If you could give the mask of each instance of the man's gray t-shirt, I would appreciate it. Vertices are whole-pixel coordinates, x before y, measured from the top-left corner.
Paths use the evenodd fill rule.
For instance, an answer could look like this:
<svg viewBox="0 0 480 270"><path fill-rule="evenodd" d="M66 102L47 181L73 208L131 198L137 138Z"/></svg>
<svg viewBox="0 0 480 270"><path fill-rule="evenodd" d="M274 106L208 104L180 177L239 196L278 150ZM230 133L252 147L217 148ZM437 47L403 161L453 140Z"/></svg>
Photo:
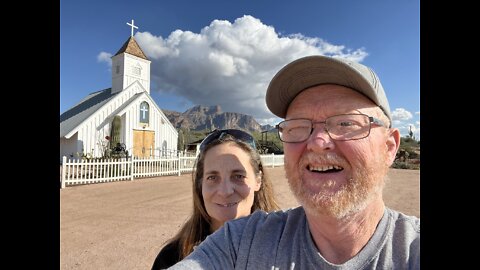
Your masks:
<svg viewBox="0 0 480 270"><path fill-rule="evenodd" d="M325 269L420 269L420 219L413 216L408 216L396 211L386 208L383 216L374 234L363 249L353 258L341 265L333 264L326 261L318 251L310 234L304 210L301 206L290 210L267 213L259 210L249 216L227 222L222 228L210 236L198 246L192 254L169 269L266 269L270 270Z"/></svg>

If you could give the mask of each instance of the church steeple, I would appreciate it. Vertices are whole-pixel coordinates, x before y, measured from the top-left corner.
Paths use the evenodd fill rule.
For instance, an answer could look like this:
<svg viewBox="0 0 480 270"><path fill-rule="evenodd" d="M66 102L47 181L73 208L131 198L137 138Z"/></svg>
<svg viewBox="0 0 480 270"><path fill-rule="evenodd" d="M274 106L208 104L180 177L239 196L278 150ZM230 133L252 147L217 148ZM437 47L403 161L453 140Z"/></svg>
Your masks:
<svg viewBox="0 0 480 270"><path fill-rule="evenodd" d="M135 56L148 60L148 59L136 41L132 35L123 45L115 55L115 56L120 54L123 53L128 53Z"/></svg>
<svg viewBox="0 0 480 270"><path fill-rule="evenodd" d="M146 56L141 48L135 40L133 36L133 29L138 27L133 25L134 21L132 20L132 24L126 23L132 27L131 35L118 51L112 58L112 94L123 90L136 81L139 81L148 93L150 93L150 64L151 62Z"/></svg>

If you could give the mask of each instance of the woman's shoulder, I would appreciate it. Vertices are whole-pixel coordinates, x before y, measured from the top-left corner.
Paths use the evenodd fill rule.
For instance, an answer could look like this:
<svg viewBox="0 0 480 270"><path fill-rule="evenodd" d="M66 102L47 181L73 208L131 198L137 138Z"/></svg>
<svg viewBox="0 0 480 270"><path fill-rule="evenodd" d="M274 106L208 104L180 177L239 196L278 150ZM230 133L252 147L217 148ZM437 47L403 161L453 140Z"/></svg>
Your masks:
<svg viewBox="0 0 480 270"><path fill-rule="evenodd" d="M156 258L152 267L152 270L165 269L173 265L177 262L179 261L179 249L178 247L179 243L178 241L174 241L164 246L159 253Z"/></svg>

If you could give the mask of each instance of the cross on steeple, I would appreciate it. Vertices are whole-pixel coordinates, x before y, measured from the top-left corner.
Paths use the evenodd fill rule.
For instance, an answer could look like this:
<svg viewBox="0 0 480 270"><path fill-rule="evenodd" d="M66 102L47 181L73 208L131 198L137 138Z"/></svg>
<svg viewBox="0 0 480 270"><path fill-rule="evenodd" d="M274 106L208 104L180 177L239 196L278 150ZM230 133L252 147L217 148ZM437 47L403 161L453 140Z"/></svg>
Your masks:
<svg viewBox="0 0 480 270"><path fill-rule="evenodd" d="M127 22L127 25L131 26L131 36L133 37L134 28L138 29L138 27L134 25L134 21L132 18L131 24Z"/></svg>

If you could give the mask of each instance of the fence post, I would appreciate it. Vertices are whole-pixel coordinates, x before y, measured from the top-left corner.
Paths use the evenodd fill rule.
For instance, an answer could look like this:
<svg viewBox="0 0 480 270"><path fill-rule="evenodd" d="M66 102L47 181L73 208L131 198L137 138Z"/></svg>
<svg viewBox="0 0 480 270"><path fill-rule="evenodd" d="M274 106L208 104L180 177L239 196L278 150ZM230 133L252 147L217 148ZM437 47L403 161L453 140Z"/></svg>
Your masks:
<svg viewBox="0 0 480 270"><path fill-rule="evenodd" d="M61 189L65 188L66 184L65 186L66 166L66 158L67 160L66 156L63 156L62 161L62 168L61 185Z"/></svg>
<svg viewBox="0 0 480 270"><path fill-rule="evenodd" d="M134 179L134 157L135 156L131 155L130 170L130 180L133 181Z"/></svg>
<svg viewBox="0 0 480 270"><path fill-rule="evenodd" d="M275 155L276 154L272 153L272 168L276 167L275 166Z"/></svg>
<svg viewBox="0 0 480 270"><path fill-rule="evenodd" d="M178 176L182 175L181 174L181 167L180 169L181 165L180 158L181 160L180 156L177 157L178 167Z"/></svg>

